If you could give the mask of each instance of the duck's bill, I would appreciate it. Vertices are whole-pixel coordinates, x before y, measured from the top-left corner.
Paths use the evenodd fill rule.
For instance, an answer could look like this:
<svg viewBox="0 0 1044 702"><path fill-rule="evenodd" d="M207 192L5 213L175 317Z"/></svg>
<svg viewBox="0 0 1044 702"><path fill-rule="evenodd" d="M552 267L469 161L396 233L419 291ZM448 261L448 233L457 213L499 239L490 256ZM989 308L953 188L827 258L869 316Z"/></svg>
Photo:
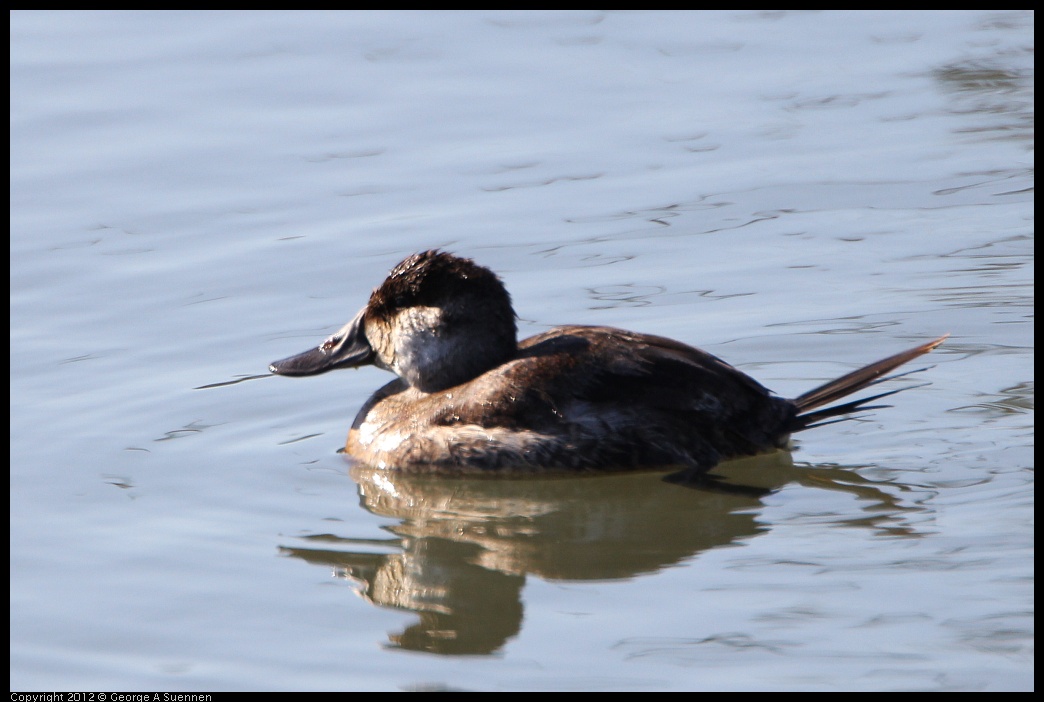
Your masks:
<svg viewBox="0 0 1044 702"><path fill-rule="evenodd" d="M365 307L354 319L337 332L325 340L317 347L296 355L271 363L269 367L271 373L288 376L303 376L314 375L341 368L351 368L369 364L373 362L375 354L366 337L363 318Z"/></svg>

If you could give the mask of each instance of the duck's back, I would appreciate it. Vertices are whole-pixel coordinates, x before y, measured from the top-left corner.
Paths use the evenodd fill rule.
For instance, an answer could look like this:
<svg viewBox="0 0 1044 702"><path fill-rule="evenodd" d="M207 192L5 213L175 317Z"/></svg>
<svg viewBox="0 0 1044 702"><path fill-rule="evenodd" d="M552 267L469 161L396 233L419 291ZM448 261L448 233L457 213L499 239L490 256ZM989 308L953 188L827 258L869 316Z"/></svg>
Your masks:
<svg viewBox="0 0 1044 702"><path fill-rule="evenodd" d="M397 380L382 388L360 411L347 441L348 454L373 465L419 470L493 470L544 469L603 470L677 466L702 473L725 459L764 452L783 445L796 410L793 402L777 397L747 375L711 355L673 340L606 327L572 326L555 328L520 343L517 357L466 383L436 393L423 393Z"/></svg>

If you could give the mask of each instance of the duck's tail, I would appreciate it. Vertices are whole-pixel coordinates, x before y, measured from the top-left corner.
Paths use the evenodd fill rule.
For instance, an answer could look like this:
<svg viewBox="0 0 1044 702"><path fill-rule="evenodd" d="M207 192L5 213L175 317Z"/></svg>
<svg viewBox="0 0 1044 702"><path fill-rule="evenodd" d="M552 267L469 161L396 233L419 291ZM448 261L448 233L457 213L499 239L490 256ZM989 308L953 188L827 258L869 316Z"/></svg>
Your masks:
<svg viewBox="0 0 1044 702"><path fill-rule="evenodd" d="M797 407L798 412L793 421L791 431L794 432L846 419L844 415L863 410L876 409L888 406L866 404L898 392L906 388L882 393L865 398L821 409L816 409L872 385L918 371L910 371L890 376L885 374L938 347L950 334L911 349L878 361L827 383L801 395L793 400Z"/></svg>

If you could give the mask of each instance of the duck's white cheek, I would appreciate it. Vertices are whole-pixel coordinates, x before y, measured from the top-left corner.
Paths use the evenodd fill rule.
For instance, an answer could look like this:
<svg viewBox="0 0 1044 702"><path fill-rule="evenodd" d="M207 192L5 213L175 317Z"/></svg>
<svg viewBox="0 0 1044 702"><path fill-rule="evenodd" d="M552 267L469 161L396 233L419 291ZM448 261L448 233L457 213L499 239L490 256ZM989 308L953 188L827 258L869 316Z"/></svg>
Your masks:
<svg viewBox="0 0 1044 702"><path fill-rule="evenodd" d="M395 366L394 370L401 377L411 380L413 375L423 375L426 370L440 363L439 355L440 351L435 335L429 331L419 331L404 337L396 345Z"/></svg>
<svg viewBox="0 0 1044 702"><path fill-rule="evenodd" d="M446 361L445 357L444 340L439 335L443 310L438 307L415 306L400 315L393 336L394 357L393 362L393 371L412 385L422 384L421 380L437 372Z"/></svg>

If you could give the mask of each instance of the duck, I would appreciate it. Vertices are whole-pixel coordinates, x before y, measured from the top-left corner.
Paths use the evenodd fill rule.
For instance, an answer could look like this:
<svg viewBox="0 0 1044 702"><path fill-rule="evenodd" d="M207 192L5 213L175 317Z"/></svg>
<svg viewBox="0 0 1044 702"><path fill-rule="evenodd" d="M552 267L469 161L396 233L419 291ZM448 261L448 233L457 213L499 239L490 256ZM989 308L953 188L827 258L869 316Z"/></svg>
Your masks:
<svg viewBox="0 0 1044 702"><path fill-rule="evenodd" d="M843 402L839 400L894 377L886 374L940 346L948 334L870 364L792 398L779 397L750 376L712 354L673 339L606 326L560 325L520 341L511 297L497 274L470 259L435 249L412 254L395 266L349 323L311 349L269 364L272 375L299 377L370 365L395 373L396 378L376 391L361 407L349 431L343 453L373 468L419 473L515 475L552 472L571 473L669 469L682 482L698 478L725 461L790 448L791 435L885 406L871 404L903 388Z"/></svg>

